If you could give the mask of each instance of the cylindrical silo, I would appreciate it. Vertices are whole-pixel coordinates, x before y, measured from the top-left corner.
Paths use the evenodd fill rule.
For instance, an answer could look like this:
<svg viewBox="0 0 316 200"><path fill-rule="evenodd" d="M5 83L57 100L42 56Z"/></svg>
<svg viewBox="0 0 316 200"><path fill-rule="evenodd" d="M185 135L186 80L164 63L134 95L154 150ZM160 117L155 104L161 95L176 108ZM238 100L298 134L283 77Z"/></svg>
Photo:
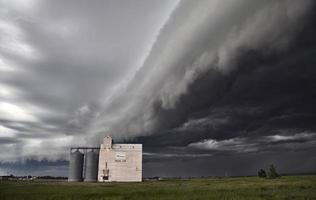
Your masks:
<svg viewBox="0 0 316 200"><path fill-rule="evenodd" d="M74 151L76 152L71 152L70 155L69 169L69 173L68 182L71 182L82 181L82 177L84 156L79 150Z"/></svg>
<svg viewBox="0 0 316 200"><path fill-rule="evenodd" d="M93 151L93 150L89 152L85 155L87 156L86 159L85 172L85 176L84 181L87 182L95 182L97 181L98 169L98 165L99 155L98 151Z"/></svg>

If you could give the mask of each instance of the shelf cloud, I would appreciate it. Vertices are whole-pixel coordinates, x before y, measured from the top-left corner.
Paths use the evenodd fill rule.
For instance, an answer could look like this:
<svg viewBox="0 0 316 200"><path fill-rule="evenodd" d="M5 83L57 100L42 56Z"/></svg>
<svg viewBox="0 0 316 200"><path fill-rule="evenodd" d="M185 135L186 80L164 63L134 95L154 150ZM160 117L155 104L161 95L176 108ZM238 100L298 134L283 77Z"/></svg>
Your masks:
<svg viewBox="0 0 316 200"><path fill-rule="evenodd" d="M312 154L316 153L315 144L316 83L315 56L315 3L311 1L272 0L262 1L247 0L151 1L74 1L60 2L32 0L26 3L0 1L0 150L9 153L0 155L0 170L18 168L17 162L34 169L34 162L39 162L49 170L52 162L59 163L63 170L70 146L97 146L105 135L110 135L117 141L130 141L144 143L144 175L163 175L168 176L186 174L195 166L202 169L189 175L216 175L229 164L232 175L250 174L263 164L262 160L277 164L284 172L309 172L315 169L316 161ZM238 168L238 162L253 162L249 168ZM302 162L303 156L308 164L298 167L291 171L290 167ZM213 165L210 171L201 165ZM186 167L179 171L175 170L185 163Z"/></svg>

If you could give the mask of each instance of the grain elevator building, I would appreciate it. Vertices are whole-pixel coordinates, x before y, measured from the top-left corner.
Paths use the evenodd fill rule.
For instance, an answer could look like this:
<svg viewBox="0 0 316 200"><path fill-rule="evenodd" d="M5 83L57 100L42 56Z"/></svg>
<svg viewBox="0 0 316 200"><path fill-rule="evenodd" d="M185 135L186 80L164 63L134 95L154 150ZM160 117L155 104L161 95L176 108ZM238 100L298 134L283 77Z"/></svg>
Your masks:
<svg viewBox="0 0 316 200"><path fill-rule="evenodd" d="M110 182L114 181L123 182L138 182L142 181L142 144L113 144L111 137L108 136L104 138L103 144L101 144L99 153L98 182Z"/></svg>
<svg viewBox="0 0 316 200"><path fill-rule="evenodd" d="M120 182L138 182L142 181L142 144L113 144L112 138L108 136L104 138L102 145L101 143L100 147L70 147L69 172L68 181L71 182L85 181L86 182L111 182L115 181Z"/></svg>

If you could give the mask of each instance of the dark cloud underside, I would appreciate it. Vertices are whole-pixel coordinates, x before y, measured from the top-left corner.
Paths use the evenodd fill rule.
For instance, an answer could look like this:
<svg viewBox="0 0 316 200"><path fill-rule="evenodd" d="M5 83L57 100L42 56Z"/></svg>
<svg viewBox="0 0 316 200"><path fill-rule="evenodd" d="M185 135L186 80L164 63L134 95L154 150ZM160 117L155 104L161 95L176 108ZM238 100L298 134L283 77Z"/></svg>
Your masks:
<svg viewBox="0 0 316 200"><path fill-rule="evenodd" d="M27 107L26 112L14 107L21 115L15 120L7 116L2 116L0 106L0 123L7 135L0 138L0 144L2 148L23 146L9 154L19 159L24 158L57 160L65 158L69 146L79 143L83 145L98 145L103 136L109 134L118 142L138 142L144 144L144 176L197 176L224 175L226 171L231 175L244 175L255 174L258 168L264 168L273 162L282 173L308 173L316 171L316 105L316 38L316 21L315 4L311 1L255 1L251 0L229 1L201 1L182 1L177 5L166 1L165 5L155 9L157 2L132 4L108 2L83 3L71 10L73 3L45 5L39 15L44 17L40 24L45 26L53 17L75 28L68 29L60 25L56 34L46 34L52 32L27 20L18 23L28 35L28 39L44 56L39 60L30 59L23 64L28 67L22 78L6 76L0 82L23 90L17 98L4 97L0 100L14 104L21 101L32 102L39 107ZM31 150L23 155L21 150L40 149L43 144L54 154L48 156ZM1 164L3 169L21 171L18 165ZM51 162L42 161L38 164L51 173ZM24 168L34 168L35 159L24 163ZM64 161L58 161L61 167L64 175L67 170ZM64 40L70 30L78 33ZM2 53L6 60L15 56ZM56 10L61 10L61 14L56 16ZM143 19L150 15L154 19ZM43 139L50 138L50 142Z"/></svg>

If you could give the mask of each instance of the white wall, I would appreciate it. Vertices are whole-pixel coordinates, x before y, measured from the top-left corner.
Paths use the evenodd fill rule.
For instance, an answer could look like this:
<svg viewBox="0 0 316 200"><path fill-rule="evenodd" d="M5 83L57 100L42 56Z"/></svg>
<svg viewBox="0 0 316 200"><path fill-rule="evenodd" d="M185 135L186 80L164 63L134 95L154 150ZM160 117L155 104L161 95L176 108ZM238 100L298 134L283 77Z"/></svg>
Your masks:
<svg viewBox="0 0 316 200"><path fill-rule="evenodd" d="M100 152L99 157L98 181L103 182L109 182L113 181L124 182L142 182L142 144L113 144L111 149L107 145L101 144ZM103 180L103 176L108 172L108 180ZM107 169L109 171L104 171Z"/></svg>

